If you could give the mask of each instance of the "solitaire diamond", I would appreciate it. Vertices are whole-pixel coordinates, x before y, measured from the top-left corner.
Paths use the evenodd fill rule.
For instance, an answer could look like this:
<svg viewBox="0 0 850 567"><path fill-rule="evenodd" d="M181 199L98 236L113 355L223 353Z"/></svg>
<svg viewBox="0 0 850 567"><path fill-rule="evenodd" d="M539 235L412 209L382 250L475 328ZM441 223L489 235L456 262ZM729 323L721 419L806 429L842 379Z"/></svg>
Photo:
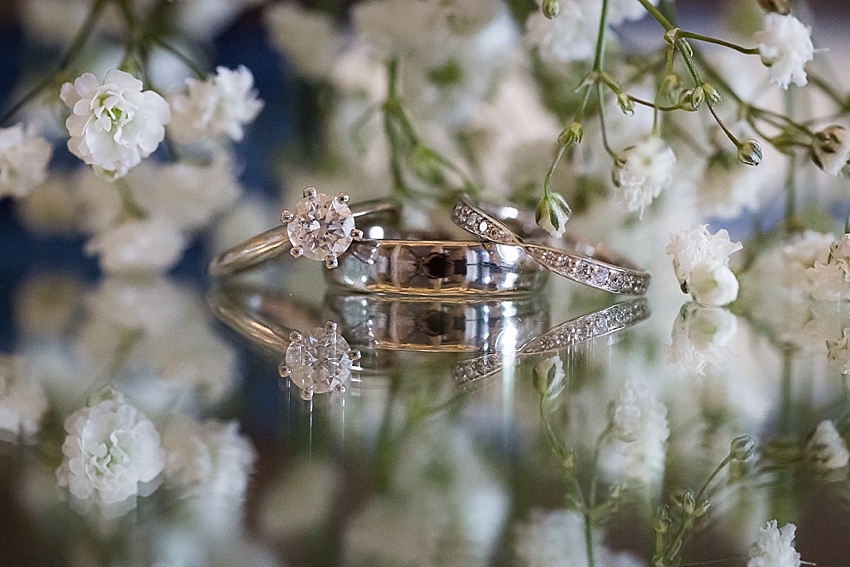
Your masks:
<svg viewBox="0 0 850 567"><path fill-rule="evenodd" d="M287 222L287 231L294 250L298 250L298 254L315 260L326 261L330 258L334 258L346 251L354 238L351 232L355 230L354 217L347 203L347 198L335 197L325 194L317 193L305 191L305 198L298 203L292 219Z"/></svg>
<svg viewBox="0 0 850 567"><path fill-rule="evenodd" d="M302 398L309 400L314 395L333 391L344 392L344 386L350 375L353 363L359 356L359 351L352 351L348 343L337 331L336 325L330 322L323 328L317 328L311 333L293 333L292 341L287 349L284 362L280 368L281 376L289 379L302 390Z"/></svg>

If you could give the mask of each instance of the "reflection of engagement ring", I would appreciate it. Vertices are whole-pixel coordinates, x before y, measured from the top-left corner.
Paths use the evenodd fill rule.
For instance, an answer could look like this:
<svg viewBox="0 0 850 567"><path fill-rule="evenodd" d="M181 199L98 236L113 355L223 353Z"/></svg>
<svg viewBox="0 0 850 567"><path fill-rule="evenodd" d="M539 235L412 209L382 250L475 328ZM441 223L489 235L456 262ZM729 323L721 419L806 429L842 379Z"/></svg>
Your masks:
<svg viewBox="0 0 850 567"><path fill-rule="evenodd" d="M351 349L340 333L337 324L331 321L311 331L298 331L283 326L262 314L241 304L223 290L216 290L211 293L209 303L215 315L224 323L250 340L276 353L286 353L279 367L279 373L282 379L290 381L301 389L301 397L309 401L315 393L342 392L353 368L353 363L361 358L359 351Z"/></svg>
<svg viewBox="0 0 850 567"><path fill-rule="evenodd" d="M340 265L338 269L326 272L326 279L333 285L356 291L385 294L458 296L479 295L483 293L508 293L537 291L545 285L547 272L518 246L483 242L442 240L428 234L416 234L405 240L382 238L371 239L373 235L369 232L370 240L354 244L348 253L339 258Z"/></svg>
<svg viewBox="0 0 850 567"><path fill-rule="evenodd" d="M555 351L623 330L648 318L650 313L644 298L638 298L620 302L614 305L565 322L530 340L517 349L517 354L532 355ZM503 355L497 351L477 357L460 361L453 369L452 374L457 383L463 384L489 376L499 371L502 367Z"/></svg>
<svg viewBox="0 0 850 567"><path fill-rule="evenodd" d="M548 309L544 298L538 295L524 294L515 297L492 300L459 299L452 301L437 301L423 299L393 298L355 294L328 296L326 302L342 322L343 332L350 344L366 349L441 352L475 352L512 349L540 333L547 327Z"/></svg>
<svg viewBox="0 0 850 567"><path fill-rule="evenodd" d="M631 266L629 262L620 258L597 247L569 237L563 237L573 247L573 251L567 251L543 245L525 242L501 220L479 206L474 206L462 200L456 204L452 214L453 221L462 228L488 241L504 245L522 247L528 255L550 270L576 282L613 293L636 295L644 294L649 284L650 274Z"/></svg>
<svg viewBox="0 0 850 567"><path fill-rule="evenodd" d="M319 193L313 188L304 189L304 198L298 203L294 212L284 211L281 217L282 226L264 232L224 252L212 260L209 266L209 273L214 276L222 276L235 273L277 256L288 250L296 258L302 256L324 262L329 269L337 266L337 257L347 249L353 241L361 239L363 231L355 228L355 218L382 213L398 214L398 205L390 200L376 200L348 206L348 195L331 196Z"/></svg>

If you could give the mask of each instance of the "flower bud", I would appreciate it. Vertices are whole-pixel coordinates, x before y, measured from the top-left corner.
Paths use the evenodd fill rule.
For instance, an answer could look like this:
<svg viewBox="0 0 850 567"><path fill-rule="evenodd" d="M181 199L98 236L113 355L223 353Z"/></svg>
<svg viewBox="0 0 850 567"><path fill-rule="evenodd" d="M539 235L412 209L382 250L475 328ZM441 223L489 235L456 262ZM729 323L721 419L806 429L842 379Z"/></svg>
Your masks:
<svg viewBox="0 0 850 567"><path fill-rule="evenodd" d="M846 128L839 125L832 125L815 135L812 140L811 151L812 160L822 170L837 177L848 164L850 157L850 137Z"/></svg>
<svg viewBox="0 0 850 567"><path fill-rule="evenodd" d="M542 11L544 15L547 19L554 19L559 15L560 11L560 5L558 0L545 0L542 4Z"/></svg>
<svg viewBox="0 0 850 567"><path fill-rule="evenodd" d="M679 96L678 104L683 110L690 111L695 111L699 107L694 105L693 97L695 89L687 89L689 90L682 91Z"/></svg>
<svg viewBox="0 0 850 567"><path fill-rule="evenodd" d="M559 143L563 146L575 145L581 142L583 137L583 129L581 123L577 122L573 122L561 132L558 138Z"/></svg>
<svg viewBox="0 0 850 567"><path fill-rule="evenodd" d="M663 79L659 88L657 103L661 106L673 106L678 102L680 93L682 92L682 88L681 81L678 75L674 74L668 74Z"/></svg>
<svg viewBox="0 0 850 567"><path fill-rule="evenodd" d="M761 147L757 141L749 139L742 142L738 148L738 159L746 165L757 166L762 160L763 155Z"/></svg>
<svg viewBox="0 0 850 567"><path fill-rule="evenodd" d="M786 15L790 13L790 0L757 0L762 9L769 13L777 13L782 15Z"/></svg>
<svg viewBox="0 0 850 567"><path fill-rule="evenodd" d="M706 95L705 90L703 85L700 85L692 90L690 98L690 103L693 109L697 110L701 107L705 100Z"/></svg>
<svg viewBox="0 0 850 567"><path fill-rule="evenodd" d="M668 513L668 509L664 506L659 506L653 519L654 530L659 533L666 533L669 529L672 523Z"/></svg>
<svg viewBox="0 0 850 567"><path fill-rule="evenodd" d="M754 455L755 449L755 442L752 436L747 435L736 438L732 441L730 449L730 455L732 459L739 461L745 461L749 459Z"/></svg>
<svg viewBox="0 0 850 567"><path fill-rule="evenodd" d="M694 517L701 517L707 513L711 506L711 500L706 498L697 506L694 512Z"/></svg>
<svg viewBox="0 0 850 567"><path fill-rule="evenodd" d="M442 164L434 151L426 146L419 144L413 148L411 158L414 171L419 178L428 180L437 178L442 172Z"/></svg>
<svg viewBox="0 0 850 567"><path fill-rule="evenodd" d="M702 86L706 97L710 104L715 105L722 103L722 97L720 93L712 84L708 83L703 83Z"/></svg>
<svg viewBox="0 0 850 567"><path fill-rule="evenodd" d="M685 491L682 495L682 507L685 514L689 515L693 515L695 510L696 506L693 494L689 491Z"/></svg>
<svg viewBox="0 0 850 567"><path fill-rule="evenodd" d="M557 193L549 193L543 197L537 207L535 219L538 225L554 237L561 237L564 232L566 223L569 219L571 215L571 210L563 197Z"/></svg>
<svg viewBox="0 0 850 567"><path fill-rule="evenodd" d="M627 115L630 116L634 114L635 104L632 98L628 94L620 92L617 96L617 102L622 112Z"/></svg>

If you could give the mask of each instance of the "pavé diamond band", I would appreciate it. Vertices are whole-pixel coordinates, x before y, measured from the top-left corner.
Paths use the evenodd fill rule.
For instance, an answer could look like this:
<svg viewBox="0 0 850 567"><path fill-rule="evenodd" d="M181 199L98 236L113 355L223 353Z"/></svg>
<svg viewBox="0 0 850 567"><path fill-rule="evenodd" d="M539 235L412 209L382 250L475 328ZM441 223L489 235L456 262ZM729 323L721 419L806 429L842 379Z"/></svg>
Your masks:
<svg viewBox="0 0 850 567"><path fill-rule="evenodd" d="M298 203L295 212L284 211L281 217L282 226L274 228L253 237L235 246L216 257L210 262L209 273L213 276L223 276L237 273L288 251L295 257L301 256L325 262L328 268L337 267L337 259L352 243L362 237L362 230L355 229L355 219L369 215L377 217L398 217L399 207L397 203L389 199L369 201L349 206L347 195L332 196L318 193L315 188L309 187L304 190L304 198Z"/></svg>
<svg viewBox="0 0 850 567"><path fill-rule="evenodd" d="M626 260L592 245L571 237L563 238L574 249L569 251L531 242L526 242L494 214L489 212L482 206L477 206L462 200L455 205L452 214L452 220L463 229L488 241L507 246L519 246L532 258L548 269L564 277L585 285L613 293L632 295L643 295L647 290L650 279L650 273L634 267Z"/></svg>
<svg viewBox="0 0 850 567"><path fill-rule="evenodd" d="M485 294L508 294L538 291L545 285L548 273L520 247L479 241L457 241L440 239L438 235L423 233L404 233L404 239L372 238L371 231L369 240L354 243L348 251L339 257L339 268L325 272L326 279L331 285L354 291L394 295L438 295L442 297L470 296Z"/></svg>

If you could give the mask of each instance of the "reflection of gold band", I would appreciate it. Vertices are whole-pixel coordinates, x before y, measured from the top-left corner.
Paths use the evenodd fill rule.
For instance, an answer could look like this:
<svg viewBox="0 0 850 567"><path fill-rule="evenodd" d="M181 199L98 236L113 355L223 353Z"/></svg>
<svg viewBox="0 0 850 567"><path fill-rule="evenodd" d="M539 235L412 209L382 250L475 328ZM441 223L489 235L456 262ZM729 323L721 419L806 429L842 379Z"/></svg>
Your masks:
<svg viewBox="0 0 850 567"><path fill-rule="evenodd" d="M644 295L649 284L650 274L633 266L628 261L598 247L572 237L563 237L574 250L568 251L532 243L527 243L507 226L506 222L481 206L476 206L461 200L456 205L452 214L453 221L462 228L488 241L504 245L519 246L539 263L550 270L564 277L594 288L614 293L633 295Z"/></svg>
<svg viewBox="0 0 850 567"><path fill-rule="evenodd" d="M489 301L475 300L438 301L415 299L385 298L363 295L331 295L325 300L343 323L343 333L351 344L362 349L444 352L477 352L513 348L541 332L547 326L548 310L543 297L526 294L520 296Z"/></svg>
<svg viewBox="0 0 850 567"><path fill-rule="evenodd" d="M325 272L329 284L355 291L388 294L439 297L480 295L486 293L505 294L536 291L544 287L548 273L519 247L480 242L420 239L403 240L393 239L377 239L354 243L347 253L339 257L339 268Z"/></svg>
<svg viewBox="0 0 850 567"><path fill-rule="evenodd" d="M540 335L533 338L521 346L516 352L522 355L533 355L556 351L574 345L624 330L648 318L650 313L645 299L637 298L618 303L614 305L562 323ZM457 383L464 384L492 375L501 369L503 357L501 352L491 352L478 357L460 361L453 369L452 374Z"/></svg>

